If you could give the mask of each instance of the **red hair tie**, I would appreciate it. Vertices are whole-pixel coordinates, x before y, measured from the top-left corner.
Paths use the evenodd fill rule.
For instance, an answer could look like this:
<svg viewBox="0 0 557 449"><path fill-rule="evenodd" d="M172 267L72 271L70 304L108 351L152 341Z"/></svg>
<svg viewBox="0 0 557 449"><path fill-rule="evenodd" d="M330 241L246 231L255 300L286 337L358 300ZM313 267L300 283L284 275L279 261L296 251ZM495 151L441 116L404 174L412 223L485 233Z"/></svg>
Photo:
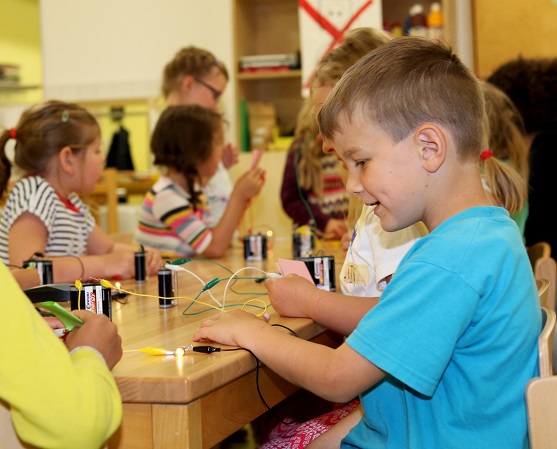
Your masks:
<svg viewBox="0 0 557 449"><path fill-rule="evenodd" d="M481 152L480 156L482 161L484 161L489 158L493 156L493 154L491 150L485 150Z"/></svg>
<svg viewBox="0 0 557 449"><path fill-rule="evenodd" d="M16 139L16 129L14 128L10 128L9 130L10 136L12 139Z"/></svg>

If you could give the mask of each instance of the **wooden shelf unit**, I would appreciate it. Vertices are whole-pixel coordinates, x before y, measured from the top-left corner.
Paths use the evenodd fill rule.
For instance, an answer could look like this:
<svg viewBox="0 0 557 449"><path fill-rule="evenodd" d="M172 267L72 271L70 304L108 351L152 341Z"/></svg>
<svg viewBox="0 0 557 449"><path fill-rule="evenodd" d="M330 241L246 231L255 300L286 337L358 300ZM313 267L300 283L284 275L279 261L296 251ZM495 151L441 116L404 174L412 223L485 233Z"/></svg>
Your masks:
<svg viewBox="0 0 557 449"><path fill-rule="evenodd" d="M237 140L240 141L241 114L239 105L241 100L249 102L272 102L276 108L278 125L282 128L294 128L298 112L302 105L301 86L301 70L253 73L241 73L239 69L240 57L247 56L277 54L292 54L300 51L300 38L298 14L298 2L294 0L235 0L233 5L234 65L235 77L236 106L238 119Z"/></svg>

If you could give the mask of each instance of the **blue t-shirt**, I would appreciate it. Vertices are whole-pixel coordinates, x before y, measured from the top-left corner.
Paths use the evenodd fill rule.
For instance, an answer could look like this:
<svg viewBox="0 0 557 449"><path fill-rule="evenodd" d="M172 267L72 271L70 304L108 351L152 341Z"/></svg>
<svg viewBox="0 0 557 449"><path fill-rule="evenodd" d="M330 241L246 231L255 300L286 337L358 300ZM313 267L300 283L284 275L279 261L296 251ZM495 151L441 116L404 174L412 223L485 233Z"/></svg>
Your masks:
<svg viewBox="0 0 557 449"><path fill-rule="evenodd" d="M518 228L504 209L497 207L476 207L465 211L449 219L428 235L417 241L403 259L376 306L362 320L346 341L350 347L388 373L384 380L361 395L365 416L341 443L343 448L361 447L377 449L425 448L429 449L528 448L527 421L524 393L528 380L538 374L537 341L541 328L541 313L535 280Z"/></svg>

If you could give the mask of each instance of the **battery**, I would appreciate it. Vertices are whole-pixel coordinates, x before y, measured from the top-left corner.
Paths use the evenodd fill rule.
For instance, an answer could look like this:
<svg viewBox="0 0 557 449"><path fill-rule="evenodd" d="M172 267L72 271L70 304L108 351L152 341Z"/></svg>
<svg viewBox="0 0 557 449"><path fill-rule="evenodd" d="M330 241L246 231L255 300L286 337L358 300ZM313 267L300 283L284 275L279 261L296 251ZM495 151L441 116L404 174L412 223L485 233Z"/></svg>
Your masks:
<svg viewBox="0 0 557 449"><path fill-rule="evenodd" d="M334 257L332 256L323 256L321 257L312 257L302 258L308 269L317 287L323 290L334 292L336 291L336 279Z"/></svg>
<svg viewBox="0 0 557 449"><path fill-rule="evenodd" d="M258 261L267 260L267 237L264 235L258 234L256 235L249 235L244 237L244 256L246 261Z"/></svg>
<svg viewBox="0 0 557 449"><path fill-rule="evenodd" d="M135 277L136 283L140 284L145 283L146 279L146 260L144 251L135 252Z"/></svg>
<svg viewBox="0 0 557 449"><path fill-rule="evenodd" d="M175 306L178 302L176 298L174 298L176 294L175 289L175 272L172 271L166 268L162 268L158 270L158 285L159 307L162 308L169 308Z"/></svg>
<svg viewBox="0 0 557 449"><path fill-rule="evenodd" d="M41 259L30 259L23 262L23 268L31 267L36 269L38 273L41 285L49 284L53 284L53 265L51 260Z"/></svg>
<svg viewBox="0 0 557 449"><path fill-rule="evenodd" d="M314 234L308 226L304 226L299 228L293 233L292 237L293 257L297 259L310 257L315 247L315 241Z"/></svg>
<svg viewBox="0 0 557 449"><path fill-rule="evenodd" d="M87 283L82 285L81 293L77 288L72 286L70 290L70 306L71 310L81 309L90 311L97 314L104 314L112 321L112 310L111 293L110 288L101 285L97 283Z"/></svg>

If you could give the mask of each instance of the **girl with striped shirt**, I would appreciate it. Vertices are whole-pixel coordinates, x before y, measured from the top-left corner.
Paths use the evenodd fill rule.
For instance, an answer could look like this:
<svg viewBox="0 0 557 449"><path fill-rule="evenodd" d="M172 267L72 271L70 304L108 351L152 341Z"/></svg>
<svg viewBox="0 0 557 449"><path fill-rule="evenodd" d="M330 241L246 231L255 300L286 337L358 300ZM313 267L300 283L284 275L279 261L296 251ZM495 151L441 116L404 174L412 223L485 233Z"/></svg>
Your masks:
<svg viewBox="0 0 557 449"><path fill-rule="evenodd" d="M93 277L108 278L131 278L135 275L134 253L139 249L132 245L116 243L97 225L88 208L78 195L93 192L102 172L106 158L101 149L101 132L96 119L85 109L75 104L58 101L49 101L26 109L15 128L7 129L0 136L0 192L6 190L11 174L11 164L6 155L5 148L9 139L15 139L14 164L24 171L24 176L16 182L10 192L0 219L0 257L4 263L14 267L22 266L23 262L38 253L53 260L53 283L72 282L76 279ZM162 262L159 252L151 249L147 253L147 265L149 274L155 275Z"/></svg>
<svg viewBox="0 0 557 449"><path fill-rule="evenodd" d="M263 185L265 172L260 168L252 168L239 178L232 192L228 203L220 220L215 220L206 199L205 187L217 171L224 147L224 133L222 116L214 110L191 104L166 107L159 119L151 139L151 150L154 156L154 164L163 168L164 173L146 195L143 203L135 238L141 244L156 248L169 257L200 255L210 258L221 258L230 245L235 231L251 198L259 193Z"/></svg>

